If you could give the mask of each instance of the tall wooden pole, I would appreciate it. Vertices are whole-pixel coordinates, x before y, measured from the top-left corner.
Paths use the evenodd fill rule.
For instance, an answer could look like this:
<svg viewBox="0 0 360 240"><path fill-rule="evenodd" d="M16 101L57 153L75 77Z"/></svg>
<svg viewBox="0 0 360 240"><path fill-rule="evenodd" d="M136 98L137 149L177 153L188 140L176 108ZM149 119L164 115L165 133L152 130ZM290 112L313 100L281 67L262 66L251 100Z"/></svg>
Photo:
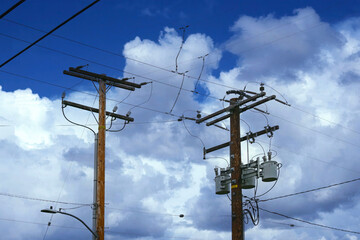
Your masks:
<svg viewBox="0 0 360 240"><path fill-rule="evenodd" d="M231 188L232 226L232 240L244 240L244 231L243 218L242 199L241 176L241 149L240 142L241 144L240 133L240 117L239 106L233 108L230 117L230 131L231 135L230 140L230 167L234 170L231 175L231 181L232 179ZM230 105L235 105L239 98L234 98L230 100Z"/></svg>
<svg viewBox="0 0 360 240"><path fill-rule="evenodd" d="M97 172L98 176L97 181L97 223L96 221L97 226L96 228L98 236L98 240L104 240L104 228L105 198L105 137L106 129L105 125L106 109L106 85L105 81L101 79L99 82L99 116L98 139L98 157Z"/></svg>

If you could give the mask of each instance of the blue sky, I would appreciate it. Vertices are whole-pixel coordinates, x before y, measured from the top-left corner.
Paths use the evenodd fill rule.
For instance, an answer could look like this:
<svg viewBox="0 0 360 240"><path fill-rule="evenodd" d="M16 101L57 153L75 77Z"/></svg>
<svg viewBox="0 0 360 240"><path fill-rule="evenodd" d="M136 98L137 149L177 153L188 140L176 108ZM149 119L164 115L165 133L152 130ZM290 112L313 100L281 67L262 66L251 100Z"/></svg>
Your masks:
<svg viewBox="0 0 360 240"><path fill-rule="evenodd" d="M108 0L100 2L54 33L56 34L109 51L120 54L124 44L138 36L144 39L156 40L165 26L171 27L178 30L180 26L191 25L186 34L197 33L204 33L213 39L215 45L220 46L233 35L229 29L238 18L243 15L258 17L263 17L271 14L275 17L279 17L292 14L295 9L311 6L319 15L322 20L331 24L335 24L347 18L356 16L360 13L356 6L356 1L332 1L330 5L327 1L240 1L226 1L226 5L219 1L124 1L120 2ZM5 20L1 22L2 33L30 42L34 41L42 35L42 33L5 21L9 19L45 31L49 31L89 3L88 1L31 1L23 4L7 16ZM18 71L21 64L24 75L42 79L51 73L52 79L46 79L51 82L61 82L66 86L70 87L72 83L62 77L62 70L75 64L81 65L84 61L47 50L34 47L2 70ZM120 70L124 65L124 58L107 54L51 36L43 40L39 45L59 50L106 64L115 62ZM27 87L36 88L36 92L43 96L59 94L59 90L18 78L14 78L13 85L9 83L3 86L10 90ZM2 35L2 61L6 60L25 47L28 43L7 38ZM236 58L224 51L225 57L220 60L220 66L225 70L231 69ZM93 64L100 70L105 71L109 74L122 75L121 71L115 71ZM1 1L1 9L9 9L15 1ZM35 72L34 65L39 66ZM219 74L219 69L213 70Z"/></svg>
<svg viewBox="0 0 360 240"><path fill-rule="evenodd" d="M282 163L280 178L275 187L259 199L263 200L358 178L359 133L360 19L359 1L231 1L206 0L192 1L127 1L101 0L89 9L28 50L0 69L1 148L0 227L7 239L89 239L90 233L79 223L64 216L50 217L39 210L52 205L79 216L91 226L91 207L72 203L90 204L92 200L93 136L91 132L72 125L65 120L61 111L61 95L65 90L67 100L96 107L98 98L93 85L88 81L64 75L63 69L89 64L83 69L117 78L135 77L134 82L151 82L130 94L122 89L110 89L107 96L107 110L118 105L118 114L130 113L135 120L121 131L107 134L106 144L106 239L231 239L230 203L227 197L215 195L214 166L225 167L229 158L228 148L210 154L203 160L202 149L220 144L229 140L229 132L220 128L210 127L187 120L177 121L181 116L195 117L198 110L204 116L225 107L227 103L221 100L228 89L245 89L258 92L260 82L264 83L267 95L275 94L280 99L290 103L291 107L273 101L260 108L270 115L249 111L242 114L241 135L262 130L267 124L281 126L271 140L265 136L259 137L255 144L250 144L248 155L246 143L241 144L243 161L269 150L277 154L275 160ZM360 223L359 182L354 182L313 192L259 203L261 208L295 218L350 231L345 232L321 228L260 211L260 225L246 224L246 239L258 240L267 239L356 240L360 238L356 232ZM92 2L86 0L60 1L27 0L0 21L0 64ZM87 112L67 107L64 112L72 120L96 129L96 120ZM1 13L5 11L18 1L4 0L0 2ZM273 185L259 181L259 194L267 191ZM113 128L120 129L123 123L116 120ZM180 27L187 26L183 40ZM229 121L222 121L221 126L228 129ZM253 195L252 190L244 190L244 194Z"/></svg>

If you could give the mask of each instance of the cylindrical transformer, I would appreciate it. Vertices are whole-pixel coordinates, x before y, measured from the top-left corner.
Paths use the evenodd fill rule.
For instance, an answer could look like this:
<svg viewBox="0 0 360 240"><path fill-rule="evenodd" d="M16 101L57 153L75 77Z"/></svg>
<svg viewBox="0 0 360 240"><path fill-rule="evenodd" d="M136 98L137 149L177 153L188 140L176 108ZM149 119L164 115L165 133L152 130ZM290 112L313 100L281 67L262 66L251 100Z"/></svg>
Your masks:
<svg viewBox="0 0 360 240"><path fill-rule="evenodd" d="M261 164L262 172L262 181L265 182L270 182L274 181L278 179L278 169L277 162L275 161L266 161Z"/></svg>
<svg viewBox="0 0 360 240"><path fill-rule="evenodd" d="M242 185L241 185L243 189L250 189L255 187L255 180L256 174L255 176L255 171L256 170L247 168L248 169L242 169Z"/></svg>
<svg viewBox="0 0 360 240"><path fill-rule="evenodd" d="M217 176L215 176L215 180L216 194L223 195L221 194L226 194L230 193L230 183L231 179L230 174L225 173L223 170L223 169L220 170L221 174Z"/></svg>

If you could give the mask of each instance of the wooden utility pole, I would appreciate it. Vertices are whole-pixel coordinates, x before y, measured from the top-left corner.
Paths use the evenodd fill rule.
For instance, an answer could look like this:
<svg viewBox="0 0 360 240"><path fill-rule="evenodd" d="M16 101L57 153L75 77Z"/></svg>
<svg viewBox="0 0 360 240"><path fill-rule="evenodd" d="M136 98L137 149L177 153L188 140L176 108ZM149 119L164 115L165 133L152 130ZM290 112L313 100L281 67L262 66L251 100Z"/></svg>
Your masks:
<svg viewBox="0 0 360 240"><path fill-rule="evenodd" d="M117 114L116 115L115 110L112 112L106 112L106 93L109 87L115 87L127 90L133 91L137 88L139 88L146 83L139 84L126 81L130 78L119 79L110 77L103 74L99 74L82 70L81 71L81 66L76 68L69 68L69 71L63 71L64 74L96 82L99 84L98 92L99 94L99 109L67 101L63 99L62 102L63 110L66 106L70 106L100 114L99 115L98 120L98 134L89 127L79 124L75 124L92 130L95 136L95 143L97 140L97 145L95 148L94 171L94 199L93 222L93 231L96 232L98 240L104 240L105 216L105 150L106 126L106 116L109 116L113 119L121 119L130 122L135 120L127 115L125 116Z"/></svg>
<svg viewBox="0 0 360 240"><path fill-rule="evenodd" d="M243 210L242 212L242 202L241 173L241 154L240 123L240 119L239 106L236 106L231 110L230 117L230 167L233 171L231 175L231 197L232 219L232 240L244 240ZM234 98L229 101L231 106L235 105L238 101L238 98Z"/></svg>
<svg viewBox="0 0 360 240"><path fill-rule="evenodd" d="M100 79L99 82L99 114L98 137L98 151L97 174L97 188L96 186L97 194L96 204L97 206L97 214L96 229L98 236L98 240L104 240L104 230L105 224L104 220L105 208L105 140L106 128L105 124L106 112L106 84L104 80Z"/></svg>
<svg viewBox="0 0 360 240"><path fill-rule="evenodd" d="M240 115L241 113L253 108L266 102L276 99L275 95L270 96L257 101L255 101L259 98L265 97L266 93L260 88L261 92L250 95L246 94L245 91L235 90L228 91L227 94L239 94L240 98L232 98L230 101L230 106L196 120L196 123L201 123L212 118L225 113L227 115L224 115L206 123L206 126L216 125L215 124L228 118L230 118L230 141L208 149L204 148L204 160L206 154L226 147L230 146L230 159L231 181L231 200L232 222L232 240L244 240L244 230L242 192L242 180L241 157L241 142L249 139L253 139L259 136L279 129L279 126L270 127L266 125L265 129L254 133L249 132L247 136L241 137L240 134Z"/></svg>

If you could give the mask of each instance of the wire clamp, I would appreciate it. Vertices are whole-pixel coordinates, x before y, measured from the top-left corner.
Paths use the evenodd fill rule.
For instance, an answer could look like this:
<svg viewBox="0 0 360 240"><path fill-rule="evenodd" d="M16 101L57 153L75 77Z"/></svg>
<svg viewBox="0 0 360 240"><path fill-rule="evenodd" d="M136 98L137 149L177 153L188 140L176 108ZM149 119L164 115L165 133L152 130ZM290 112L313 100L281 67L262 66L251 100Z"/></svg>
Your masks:
<svg viewBox="0 0 360 240"><path fill-rule="evenodd" d="M248 142L252 144L256 142L255 141L254 135L250 130L247 134L246 132L247 138L247 140L250 141Z"/></svg>
<svg viewBox="0 0 360 240"><path fill-rule="evenodd" d="M264 127L266 131L266 135L270 138L273 137L273 133L270 126L268 125Z"/></svg>

